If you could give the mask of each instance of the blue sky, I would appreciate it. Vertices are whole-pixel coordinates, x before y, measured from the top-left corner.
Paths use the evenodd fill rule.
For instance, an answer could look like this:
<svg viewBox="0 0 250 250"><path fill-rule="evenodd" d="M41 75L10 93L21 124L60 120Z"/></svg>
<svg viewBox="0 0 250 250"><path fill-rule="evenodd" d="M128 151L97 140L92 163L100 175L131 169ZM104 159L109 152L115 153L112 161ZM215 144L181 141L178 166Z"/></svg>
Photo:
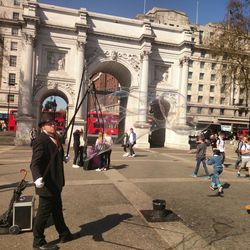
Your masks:
<svg viewBox="0 0 250 250"><path fill-rule="evenodd" d="M205 24L209 22L216 22L223 21L226 11L226 7L229 0L37 0L41 3L45 3L79 9L81 7L85 8L89 11L108 14L125 17L132 18L136 16L136 14L143 13L144 11L144 1L146 1L146 12L154 7L158 7L172 9L182 11L186 13L189 17L191 23L195 23L196 19L196 11L197 1L199 6L198 23L201 24Z"/></svg>

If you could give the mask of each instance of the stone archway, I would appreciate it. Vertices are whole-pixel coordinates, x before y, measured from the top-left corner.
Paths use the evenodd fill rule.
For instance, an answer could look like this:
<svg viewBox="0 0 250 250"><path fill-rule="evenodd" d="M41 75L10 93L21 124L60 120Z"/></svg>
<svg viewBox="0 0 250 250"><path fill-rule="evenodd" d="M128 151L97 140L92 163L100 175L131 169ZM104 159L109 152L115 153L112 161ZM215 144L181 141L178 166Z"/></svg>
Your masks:
<svg viewBox="0 0 250 250"><path fill-rule="evenodd" d="M58 96L62 98L67 104L67 112L68 112L67 116L70 117L68 114L74 112L72 111L73 107L73 103L72 96L64 90L63 90L59 87L57 88L50 88L52 89L43 88L39 90L34 98L34 103L33 101L34 106L33 108L33 112L35 119L36 125L38 125L41 116L42 104L45 99L50 96Z"/></svg>
<svg viewBox="0 0 250 250"><path fill-rule="evenodd" d="M119 127L119 133L118 138L121 138L121 135L131 127L133 127L135 122L137 119L137 112L132 109L138 109L138 102L139 96L138 87L139 83L138 78L138 74L129 64L129 62L124 61L117 58L116 60L112 60L100 59L92 63L88 67L88 72L92 75L100 72L109 74L113 76L117 79L121 87L120 91L124 91L125 95L120 95L122 96L119 101L120 105L119 113L121 117L124 117L120 120ZM124 112L129 110L129 114L125 118ZM129 94L133 91L133 97Z"/></svg>

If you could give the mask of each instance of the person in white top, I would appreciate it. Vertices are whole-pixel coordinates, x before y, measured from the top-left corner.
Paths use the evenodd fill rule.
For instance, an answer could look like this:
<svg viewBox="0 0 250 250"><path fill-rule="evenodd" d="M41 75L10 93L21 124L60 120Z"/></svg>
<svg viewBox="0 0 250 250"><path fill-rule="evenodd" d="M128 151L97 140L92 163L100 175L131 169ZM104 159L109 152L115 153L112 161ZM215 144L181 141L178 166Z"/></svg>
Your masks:
<svg viewBox="0 0 250 250"><path fill-rule="evenodd" d="M111 136L108 131L104 135L104 142L107 146L106 150L105 151L104 157L105 159L105 163L106 165L103 170L108 170L110 167L111 157L112 149L113 141Z"/></svg>
<svg viewBox="0 0 250 250"><path fill-rule="evenodd" d="M128 141L129 147L129 152L130 152L128 157L135 157L135 153L133 149L133 147L136 143L136 134L133 129L134 128L130 128L130 132Z"/></svg>
<svg viewBox="0 0 250 250"><path fill-rule="evenodd" d="M216 142L217 149L220 151L220 154L222 158L222 164L224 163L225 159L225 148L224 133L222 132L220 132L219 136Z"/></svg>
<svg viewBox="0 0 250 250"><path fill-rule="evenodd" d="M243 142L243 144L241 148L241 158L242 160L241 165L238 170L237 175L239 178L240 176L240 172L242 168L248 168L249 176L249 180L250 178L250 137L244 137Z"/></svg>

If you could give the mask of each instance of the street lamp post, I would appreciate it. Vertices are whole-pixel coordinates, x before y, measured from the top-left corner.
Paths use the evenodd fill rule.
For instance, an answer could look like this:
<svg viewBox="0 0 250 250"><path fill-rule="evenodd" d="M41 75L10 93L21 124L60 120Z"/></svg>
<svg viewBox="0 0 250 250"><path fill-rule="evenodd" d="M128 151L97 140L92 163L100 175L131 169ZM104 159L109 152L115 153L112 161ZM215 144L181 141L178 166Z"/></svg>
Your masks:
<svg viewBox="0 0 250 250"><path fill-rule="evenodd" d="M10 94L11 86L9 83L9 89L7 99L7 122L6 123L8 129L9 120L9 116L10 102Z"/></svg>

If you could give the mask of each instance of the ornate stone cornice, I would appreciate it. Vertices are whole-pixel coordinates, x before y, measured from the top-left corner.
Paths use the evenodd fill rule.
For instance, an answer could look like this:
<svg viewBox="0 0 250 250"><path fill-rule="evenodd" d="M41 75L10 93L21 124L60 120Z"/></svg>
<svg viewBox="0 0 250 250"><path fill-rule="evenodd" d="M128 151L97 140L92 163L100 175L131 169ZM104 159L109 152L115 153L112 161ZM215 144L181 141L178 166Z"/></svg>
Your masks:
<svg viewBox="0 0 250 250"><path fill-rule="evenodd" d="M148 59L149 55L152 53L151 49L143 49L140 54L140 56L141 60Z"/></svg>
<svg viewBox="0 0 250 250"><path fill-rule="evenodd" d="M35 40L35 34L27 33L29 32L24 32L23 35L25 44L28 45L32 45L33 47Z"/></svg>
<svg viewBox="0 0 250 250"><path fill-rule="evenodd" d="M84 40L80 39L82 40L77 40L77 49L83 51L84 51L85 46L86 44L86 40Z"/></svg>
<svg viewBox="0 0 250 250"><path fill-rule="evenodd" d="M74 87L74 83L68 83L63 81L53 80L36 80L35 83L35 85L33 89L33 97L44 87L45 87L50 90L51 89L63 89L67 91L70 95L74 95L75 94Z"/></svg>
<svg viewBox="0 0 250 250"><path fill-rule="evenodd" d="M181 66L182 65L185 66L183 65L188 65L188 63L190 59L189 57L185 56L179 60Z"/></svg>
<svg viewBox="0 0 250 250"><path fill-rule="evenodd" d="M120 59L128 62L128 64L132 66L134 70L138 72L140 69L140 60L138 56L134 54L128 53L119 52L115 50L110 50L112 51L107 50L103 52L102 50L98 49L92 49L94 50L89 50L88 49L86 57L88 66L98 58L105 58L109 59L113 61L116 61Z"/></svg>

